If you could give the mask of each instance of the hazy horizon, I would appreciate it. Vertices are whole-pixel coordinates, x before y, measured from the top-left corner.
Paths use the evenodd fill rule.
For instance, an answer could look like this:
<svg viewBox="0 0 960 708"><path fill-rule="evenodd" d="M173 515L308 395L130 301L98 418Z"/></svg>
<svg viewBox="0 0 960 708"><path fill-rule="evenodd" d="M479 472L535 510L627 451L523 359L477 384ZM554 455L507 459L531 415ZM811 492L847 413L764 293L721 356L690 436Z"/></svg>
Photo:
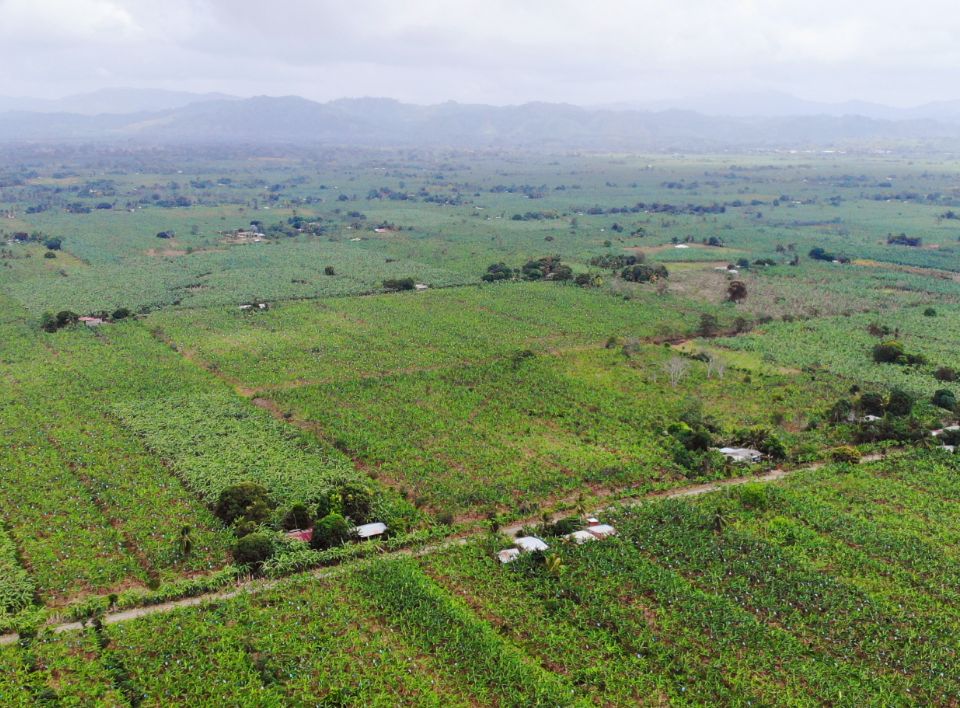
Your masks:
<svg viewBox="0 0 960 708"><path fill-rule="evenodd" d="M758 99L779 98L819 104L840 106L850 103L873 104L877 106L904 109L916 108L943 101L960 101L959 94L946 94L936 99L917 103L897 104L854 98L842 98L834 100L822 100L775 89L765 90L720 92L703 94L690 94L665 98L653 98L587 103L559 100L554 101L535 99L504 102L465 100L450 98L440 98L436 100L412 100L389 94L346 94L324 98L313 98L302 94L264 91L244 94L212 90L204 91L162 87L123 85L105 85L85 90L49 96L18 94L0 94L4 98L55 102L73 98L110 93L134 92L181 93L199 96L209 96L213 99L300 98L319 103L328 103L341 101L382 100L425 107L451 103L466 105L482 105L505 108L540 103L575 106L582 108L602 110L636 109L643 110L650 106L660 109L671 105L740 97Z"/></svg>
<svg viewBox="0 0 960 708"><path fill-rule="evenodd" d="M0 0L0 95L49 99L115 87L222 93L241 96L298 95L318 102L358 96L387 97L410 103L431 104L449 101L503 105L540 101L595 106L673 101L734 93L780 92L815 102L865 101L902 108L956 97L951 80L960 66L960 50L953 39L960 33L960 12L943 0L922 0L908 14L891 1L874 3L866 16L857 2L740 2L724 5L697 0L632 3L613 0L587 5L568 1L493 2L417 0L399 5L377 0L362 0L349 4L281 0L267 5L241 0L175 0L159 5L139 0Z"/></svg>

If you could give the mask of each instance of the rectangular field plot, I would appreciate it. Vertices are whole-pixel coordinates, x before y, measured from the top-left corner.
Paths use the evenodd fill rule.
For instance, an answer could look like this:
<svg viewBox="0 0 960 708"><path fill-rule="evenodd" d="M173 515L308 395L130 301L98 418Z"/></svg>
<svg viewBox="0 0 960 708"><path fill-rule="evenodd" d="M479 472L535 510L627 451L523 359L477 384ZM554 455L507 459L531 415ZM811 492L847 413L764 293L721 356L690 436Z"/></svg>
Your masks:
<svg viewBox="0 0 960 708"><path fill-rule="evenodd" d="M834 317L815 320L766 324L750 335L717 340L714 344L738 351L753 353L781 365L825 370L861 385L865 382L883 387L898 386L927 398L937 389L946 388L960 394L956 382L937 380L936 371L944 366L960 372L960 350L956 347L960 336L960 309L955 305L937 304L928 311L926 306L904 308L889 314L883 312L859 314L847 317ZM906 365L895 363L876 363L873 358L873 348L882 342L895 339L902 344L905 353L924 356L926 362L916 365ZM871 335L870 328L884 328Z"/></svg>
<svg viewBox="0 0 960 708"><path fill-rule="evenodd" d="M147 325L165 339L239 385L250 388L333 382L475 362L513 354L525 348L541 351L577 345L602 343L610 337L665 337L694 330L701 311L715 311L714 307L678 298L663 297L647 292L628 302L605 293L551 283L529 283L453 289L419 293L286 304L261 313L215 308L158 313L148 318Z"/></svg>
<svg viewBox="0 0 960 708"><path fill-rule="evenodd" d="M165 464L109 411L114 399L100 395L105 384L124 380L124 367L111 367L104 356L89 358L106 367L101 373L92 366L78 365L78 350L68 345L69 332L58 338L19 329L10 324L3 326L21 353L32 347L34 356L21 358L4 346L0 374L5 384L0 397L0 428L4 432L0 453L0 515L43 600L59 602L86 592L104 592L216 568L227 562L229 539L221 525ZM176 542L183 527L190 526L194 549L188 558L179 557ZM89 332L77 331L84 361L100 341Z"/></svg>
<svg viewBox="0 0 960 708"><path fill-rule="evenodd" d="M278 504L307 500L339 480L363 478L342 454L273 417L237 395L223 382L169 349L133 320L93 329L80 325L48 334L26 324L30 320L10 302L0 328L0 407L0 535L10 543L0 543L1 565L12 570L0 583L1 612L15 611L37 599L58 606L91 593L102 594L161 583L218 569L229 562L234 536L210 511L223 487L252 479L264 485ZM183 528L189 527L192 549L184 558L177 543Z"/></svg>
<svg viewBox="0 0 960 708"><path fill-rule="evenodd" d="M435 510L456 512L491 504L516 509L539 501L632 487L643 489L683 483L692 474L673 461L674 443L664 431L693 404L695 394L702 402L702 412L729 427L769 425L774 414L781 410L789 445L810 441L814 433L803 430L805 420L837 392L829 383L794 374L759 373L746 379L741 372L707 378L705 363L691 362L686 376L673 387L664 366L675 355L668 349L651 345L637 349L628 359L619 349L597 348L500 360L493 363L278 390L270 394L282 409L315 426L316 432L356 457L377 476L411 493Z"/></svg>
<svg viewBox="0 0 960 708"><path fill-rule="evenodd" d="M121 260L89 263L64 254L52 264L42 257L42 248L23 246L18 250L32 249L32 258L12 261L18 269L4 289L33 313L69 309L82 313L113 310L122 306L138 312L169 306L237 305L253 301L271 301L380 292L383 279L409 277L435 287L471 282L463 276L415 261L394 259L388 262L384 256L354 243L293 239L286 241L240 245L196 251L163 251L157 255L131 255ZM334 275L325 274L326 267L334 268Z"/></svg>
<svg viewBox="0 0 960 708"><path fill-rule="evenodd" d="M960 622L956 590L959 545L952 519L938 520L934 514L952 499L929 489L932 480L960 474L960 462L944 453L920 451L860 466L831 466L766 485L753 484L695 498L659 500L602 514L620 535L580 546L539 531L550 547L543 558L530 554L504 567L493 555L510 539L488 536L421 556L372 560L342 571L335 577L289 579L263 591L210 605L167 612L76 634L59 635L0 649L0 690L11 705L28 705L41 696L67 703L86 700L115 704L119 697L147 706L216 701L241 705L339 704L362 705L799 705L891 703L951 705L960 698L960 679L955 670ZM849 525L831 508L838 504L856 507ZM904 515L887 513L891 505L908 509Z"/></svg>

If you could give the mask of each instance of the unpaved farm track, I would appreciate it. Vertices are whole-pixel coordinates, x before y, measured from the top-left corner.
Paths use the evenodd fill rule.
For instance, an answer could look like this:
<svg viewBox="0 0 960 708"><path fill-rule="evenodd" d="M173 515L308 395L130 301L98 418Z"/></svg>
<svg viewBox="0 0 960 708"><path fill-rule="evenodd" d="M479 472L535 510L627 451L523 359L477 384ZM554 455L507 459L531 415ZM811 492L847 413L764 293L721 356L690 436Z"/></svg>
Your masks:
<svg viewBox="0 0 960 708"><path fill-rule="evenodd" d="M239 583L233 589L105 614L102 618L103 624L113 624L183 608L221 602L245 593L255 593L267 590L277 585L283 579L251 579ZM788 470L777 468L760 475L735 477L714 482L671 489L652 493L596 510L595 516L611 509L635 506L658 499L677 498L701 495L753 482L768 483L783 479L796 473L815 470L823 467L825 463L815 463L804 467ZM408 556L419 557L442 551L465 543L481 534L480 530L465 536L451 539L414 550L405 549L372 557L377 558ZM321 568L308 573L312 578L329 578L371 558L330 568ZM58 633L81 630L86 624L81 622L66 622L49 626L51 632ZM500 533L513 537L526 526L542 519L528 520L501 527ZM0 635L0 645L14 644L18 639L17 634ZM870 454L863 457L859 463L873 462L885 458L884 454ZM556 521L568 514L561 512L552 516L550 521Z"/></svg>

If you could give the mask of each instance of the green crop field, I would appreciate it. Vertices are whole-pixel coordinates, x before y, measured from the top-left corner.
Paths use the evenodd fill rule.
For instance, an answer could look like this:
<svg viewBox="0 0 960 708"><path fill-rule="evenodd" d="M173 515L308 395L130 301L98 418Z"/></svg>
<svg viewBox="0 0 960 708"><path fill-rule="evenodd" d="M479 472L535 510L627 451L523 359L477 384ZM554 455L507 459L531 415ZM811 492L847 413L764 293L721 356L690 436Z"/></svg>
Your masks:
<svg viewBox="0 0 960 708"><path fill-rule="evenodd" d="M37 151L23 145L0 169L0 705L955 705L959 701L960 459L950 453L958 420L960 388L960 189L956 162L930 153L647 155L206 148L108 152L96 147ZM558 537L595 512L620 530L616 537L575 547ZM551 547L502 566L494 557L518 532L540 535ZM755 448L759 463L735 464L720 447ZM386 535L362 542L353 527L379 521Z"/></svg>
<svg viewBox="0 0 960 708"><path fill-rule="evenodd" d="M763 326L762 331L749 336L718 340L717 345L759 355L764 359L796 367L812 367L829 371L850 381L888 387L899 386L928 397L936 389L945 388L960 392L955 382L938 380L935 375L937 370L944 367L960 369L960 352L956 346L960 336L960 311L954 306L936 306L931 314L925 315L926 307L913 307L900 310L894 315L884 311L863 313L847 317L833 317L804 322L774 323ZM897 339L910 351L926 358L923 364L905 366L894 363L875 363L872 355L873 347L885 339ZM871 324L888 327L887 334L873 335L869 330Z"/></svg>
<svg viewBox="0 0 960 708"><path fill-rule="evenodd" d="M779 703L783 704L950 703L960 696L956 671L958 615L956 586L960 541L950 499L958 490L959 465L943 453L922 453L856 467L829 467L765 487L756 485L701 499L658 501L608 514L621 536L577 547L552 539L549 566L530 559L499 567L490 552L501 543L494 535L420 559L375 560L327 579L293 579L259 594L64 636L35 639L2 651L4 693L26 703L38 697L152 705L222 701L240 705L280 705L313 701L374 705L511 704L515 705Z"/></svg>

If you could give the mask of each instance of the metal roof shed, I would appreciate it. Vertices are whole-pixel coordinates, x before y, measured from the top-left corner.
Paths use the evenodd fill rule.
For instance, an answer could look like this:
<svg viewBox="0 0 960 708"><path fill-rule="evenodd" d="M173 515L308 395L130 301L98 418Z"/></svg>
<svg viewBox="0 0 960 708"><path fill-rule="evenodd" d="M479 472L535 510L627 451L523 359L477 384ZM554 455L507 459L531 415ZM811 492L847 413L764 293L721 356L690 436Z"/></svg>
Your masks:
<svg viewBox="0 0 960 708"><path fill-rule="evenodd" d="M516 538L515 544L518 549L523 552L547 551L550 547L542 540L536 537L531 536Z"/></svg>
<svg viewBox="0 0 960 708"><path fill-rule="evenodd" d="M497 553L497 558L501 564L504 564L512 562L520 557L520 550L516 548L511 548L507 549L503 549Z"/></svg>
<svg viewBox="0 0 960 708"><path fill-rule="evenodd" d="M385 523L379 522L375 522L358 526L354 529L359 539L363 540L382 535L387 531L387 527Z"/></svg>
<svg viewBox="0 0 960 708"><path fill-rule="evenodd" d="M588 542L597 540L598 537L587 530L579 530L565 535L564 538L569 540L579 545Z"/></svg>
<svg viewBox="0 0 960 708"><path fill-rule="evenodd" d="M617 531L612 525L606 524L599 524L588 527L587 531L598 539L601 539L617 535Z"/></svg>

